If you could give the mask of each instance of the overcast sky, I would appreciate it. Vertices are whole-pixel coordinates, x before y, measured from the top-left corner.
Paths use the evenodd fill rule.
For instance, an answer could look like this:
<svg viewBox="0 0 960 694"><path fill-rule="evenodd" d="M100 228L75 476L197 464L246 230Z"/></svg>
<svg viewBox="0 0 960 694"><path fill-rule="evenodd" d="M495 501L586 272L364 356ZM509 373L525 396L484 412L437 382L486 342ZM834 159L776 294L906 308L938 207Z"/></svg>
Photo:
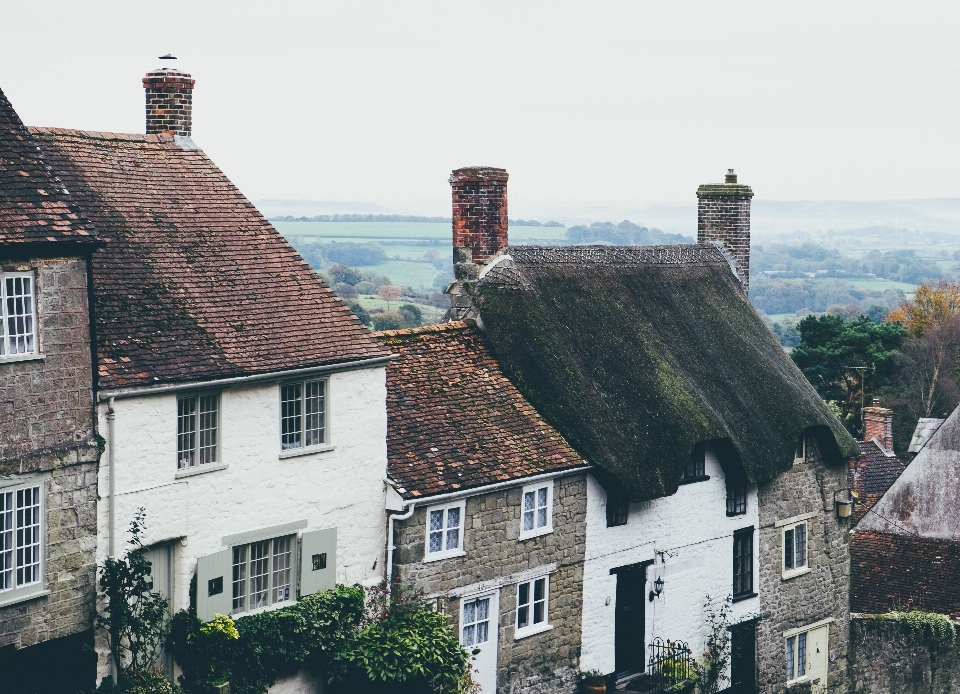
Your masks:
<svg viewBox="0 0 960 694"><path fill-rule="evenodd" d="M449 213L449 170L477 163L509 169L511 216L557 204L691 202L699 183L718 181L733 166L761 199L892 199L960 196L960 2L598 1L327 1L60 2L0 0L0 85L27 124L142 133L144 116L141 78L168 51L195 77L194 139L249 197L362 201L411 212Z"/></svg>

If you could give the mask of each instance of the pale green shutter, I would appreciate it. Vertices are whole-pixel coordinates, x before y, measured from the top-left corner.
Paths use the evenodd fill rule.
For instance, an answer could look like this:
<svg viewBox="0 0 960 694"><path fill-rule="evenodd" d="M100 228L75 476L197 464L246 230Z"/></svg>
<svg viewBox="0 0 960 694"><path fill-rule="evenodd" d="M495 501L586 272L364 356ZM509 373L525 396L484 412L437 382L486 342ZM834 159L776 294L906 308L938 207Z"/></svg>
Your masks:
<svg viewBox="0 0 960 694"><path fill-rule="evenodd" d="M336 568L337 534L336 528L303 532L301 546L300 597L336 587Z"/></svg>
<svg viewBox="0 0 960 694"><path fill-rule="evenodd" d="M217 553L198 558L197 567L197 615L199 619L205 622L212 620L215 614L229 615L232 608L232 549L226 549Z"/></svg>

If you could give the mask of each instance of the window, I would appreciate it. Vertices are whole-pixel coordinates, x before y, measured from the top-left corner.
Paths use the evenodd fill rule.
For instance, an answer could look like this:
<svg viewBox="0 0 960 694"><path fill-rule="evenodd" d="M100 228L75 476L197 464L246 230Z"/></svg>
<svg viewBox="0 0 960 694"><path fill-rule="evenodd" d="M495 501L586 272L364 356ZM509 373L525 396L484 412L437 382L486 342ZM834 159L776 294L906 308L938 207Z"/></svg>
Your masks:
<svg viewBox="0 0 960 694"><path fill-rule="evenodd" d="M803 521L792 525L784 526L783 535L783 568L784 576L804 571L807 567L807 522Z"/></svg>
<svg viewBox="0 0 960 694"><path fill-rule="evenodd" d="M753 545L754 527L735 531L733 538L733 599L751 597L755 595L753 587Z"/></svg>
<svg viewBox="0 0 960 694"><path fill-rule="evenodd" d="M552 532L553 481L523 487L522 494L521 521L519 538L523 540Z"/></svg>
<svg viewBox="0 0 960 694"><path fill-rule="evenodd" d="M698 444L694 449L689 458L685 466L682 478L680 483L682 484L701 481L709 479L705 472L705 459L706 447L702 444Z"/></svg>
<svg viewBox="0 0 960 694"><path fill-rule="evenodd" d="M801 633L786 639L786 654L787 680L789 681L797 679L806 675L806 647L807 633Z"/></svg>
<svg viewBox="0 0 960 694"><path fill-rule="evenodd" d="M463 545L463 521L465 506L464 501L450 505L427 508L427 531L425 560L431 560L464 554Z"/></svg>
<svg viewBox="0 0 960 694"><path fill-rule="evenodd" d="M726 515L729 516L741 515L746 513L746 485L734 482L728 482L727 486L726 509Z"/></svg>
<svg viewBox="0 0 960 694"><path fill-rule="evenodd" d="M485 643L489 640L490 622L490 603L490 596L462 602L461 635L461 644L468 647Z"/></svg>
<svg viewBox="0 0 960 694"><path fill-rule="evenodd" d="M805 459L805 437L802 433L798 438L796 445L795 455L795 459Z"/></svg>
<svg viewBox="0 0 960 694"><path fill-rule="evenodd" d="M36 322L35 287L33 273L0 273L0 316L2 320L0 327L0 358L34 354L38 352Z"/></svg>
<svg viewBox="0 0 960 694"><path fill-rule="evenodd" d="M607 527L613 527L627 524L628 514L628 501L626 497L621 495L608 492L606 506L606 519Z"/></svg>
<svg viewBox="0 0 960 694"><path fill-rule="evenodd" d="M281 450L288 450L320 445L326 443L326 380L320 379L281 385Z"/></svg>
<svg viewBox="0 0 960 694"><path fill-rule="evenodd" d="M205 394L177 397L178 417L177 462L179 470L206 464L218 462L218 424L219 394Z"/></svg>
<svg viewBox="0 0 960 694"><path fill-rule="evenodd" d="M548 615L549 577L545 576L518 584L516 638L541 632L549 628Z"/></svg>
<svg viewBox="0 0 960 694"><path fill-rule="evenodd" d="M0 490L0 601L5 597L5 591L13 591L31 586L42 587L42 558L41 548L42 526L41 485L35 485L11 489Z"/></svg>
<svg viewBox="0 0 960 694"><path fill-rule="evenodd" d="M296 547L294 535L232 547L232 614L241 613L291 600L294 596L295 586L293 581L292 562Z"/></svg>

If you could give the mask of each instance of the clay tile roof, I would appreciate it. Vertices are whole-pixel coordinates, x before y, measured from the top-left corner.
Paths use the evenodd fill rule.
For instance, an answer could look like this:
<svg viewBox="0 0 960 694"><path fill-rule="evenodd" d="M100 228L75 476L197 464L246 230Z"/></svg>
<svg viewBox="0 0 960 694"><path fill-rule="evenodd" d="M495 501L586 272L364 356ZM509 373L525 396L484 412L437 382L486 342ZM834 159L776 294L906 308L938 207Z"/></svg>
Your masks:
<svg viewBox="0 0 960 694"><path fill-rule="evenodd" d="M878 614L897 608L923 610L960 617L960 593L956 590L960 582L960 543L946 540L858 531L851 536L851 585L850 608L853 612Z"/></svg>
<svg viewBox="0 0 960 694"><path fill-rule="evenodd" d="M850 486L857 491L860 496L859 503L854 506L852 520L855 525L893 484L905 470L904 464L895 456L886 454L875 441L858 441L861 453L850 473Z"/></svg>
<svg viewBox="0 0 960 694"><path fill-rule="evenodd" d="M170 135L131 135L34 128L30 132L106 245L93 257L100 386L104 388L197 380L267 372L386 356L388 352L206 155L190 142Z"/></svg>
<svg viewBox="0 0 960 694"><path fill-rule="evenodd" d="M13 244L61 244L66 243L96 245L94 227L81 214L67 191L44 160L36 143L4 94L0 90L0 245Z"/></svg>
<svg viewBox="0 0 960 694"><path fill-rule="evenodd" d="M502 373L483 335L474 328L459 322L421 328L378 333L385 347L400 355L387 369L388 446L388 475L400 485L406 498L422 497L583 466L584 462L555 430L548 425Z"/></svg>

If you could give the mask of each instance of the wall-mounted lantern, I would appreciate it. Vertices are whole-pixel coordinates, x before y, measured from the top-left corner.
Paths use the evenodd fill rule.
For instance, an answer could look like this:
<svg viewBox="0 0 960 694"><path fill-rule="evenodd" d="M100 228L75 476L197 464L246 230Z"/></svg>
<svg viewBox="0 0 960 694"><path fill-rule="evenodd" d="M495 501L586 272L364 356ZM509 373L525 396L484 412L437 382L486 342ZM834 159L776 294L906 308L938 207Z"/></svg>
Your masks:
<svg viewBox="0 0 960 694"><path fill-rule="evenodd" d="M836 513L838 518L849 518L851 515L854 502L854 498L850 490L839 490L835 492L835 505Z"/></svg>
<svg viewBox="0 0 960 694"><path fill-rule="evenodd" d="M649 601L653 601L657 597L661 595L663 591L664 582L662 577L658 577L653 583L654 589L649 592Z"/></svg>

